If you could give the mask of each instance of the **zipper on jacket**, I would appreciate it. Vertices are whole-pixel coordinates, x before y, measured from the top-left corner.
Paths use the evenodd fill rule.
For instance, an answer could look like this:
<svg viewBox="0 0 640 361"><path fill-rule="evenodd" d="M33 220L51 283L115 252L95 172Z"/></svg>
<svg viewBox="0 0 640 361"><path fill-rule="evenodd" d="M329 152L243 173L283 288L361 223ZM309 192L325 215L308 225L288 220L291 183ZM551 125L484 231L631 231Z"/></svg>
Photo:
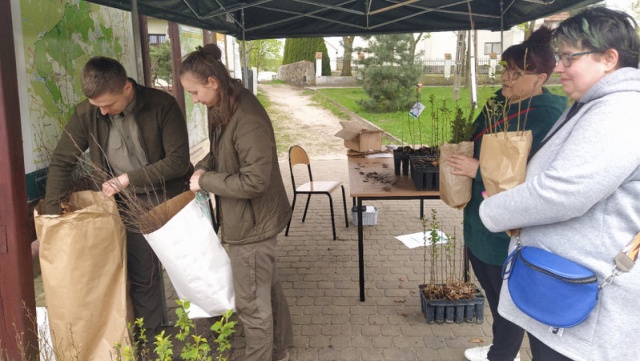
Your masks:
<svg viewBox="0 0 640 361"><path fill-rule="evenodd" d="M249 204L251 209L252 219L253 222L252 222L254 229L257 223L256 218L256 213L254 208L253 203L251 199L249 199Z"/></svg>

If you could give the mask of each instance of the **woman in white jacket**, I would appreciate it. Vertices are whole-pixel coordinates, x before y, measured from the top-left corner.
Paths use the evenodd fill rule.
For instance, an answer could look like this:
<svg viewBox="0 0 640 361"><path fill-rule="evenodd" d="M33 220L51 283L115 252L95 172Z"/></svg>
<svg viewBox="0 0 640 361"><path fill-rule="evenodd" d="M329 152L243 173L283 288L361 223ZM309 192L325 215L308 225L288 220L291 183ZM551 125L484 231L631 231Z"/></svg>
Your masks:
<svg viewBox="0 0 640 361"><path fill-rule="evenodd" d="M640 100L640 72L638 68L640 44L634 20L626 13L598 7L588 9L561 23L554 34L557 64L555 70L560 76L564 91L577 105L562 115L550 133L550 137L530 161L525 183L487 199L480 206L480 216L486 227L494 232L521 228L521 244L544 249L580 264L595 272L600 283L611 274L614 258L640 229ZM517 308L510 297L506 281L503 285L500 300L499 311L502 316L528 331L533 361L578 360L640 360L640 343L632 340L640 327L640 315L636 308L640 295L640 265L615 278L612 284L599 290L597 304L586 320L578 325L558 331L529 317Z"/></svg>

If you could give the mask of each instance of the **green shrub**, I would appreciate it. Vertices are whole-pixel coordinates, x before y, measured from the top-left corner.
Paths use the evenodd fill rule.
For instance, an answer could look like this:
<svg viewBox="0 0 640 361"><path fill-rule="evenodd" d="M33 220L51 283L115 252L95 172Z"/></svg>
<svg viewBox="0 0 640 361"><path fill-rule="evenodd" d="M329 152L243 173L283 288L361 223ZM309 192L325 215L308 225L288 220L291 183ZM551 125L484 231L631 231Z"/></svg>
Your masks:
<svg viewBox="0 0 640 361"><path fill-rule="evenodd" d="M114 346L115 361L141 361L152 360L171 361L174 356L175 346L170 335L166 335L164 330L156 336L153 342L153 350L150 350L145 331L143 319L139 317L134 324L128 326L134 342L129 346L123 346L119 343ZM180 307L176 309L177 320L176 327L178 332L174 337L183 345L179 355L181 360L194 361L213 361L212 349L205 337L197 333L195 322L188 317L190 302L178 300L176 302ZM226 361L231 346L230 339L235 331L236 322L230 320L234 310L229 310L222 316L209 328L219 336L213 341L217 344L216 351L216 361Z"/></svg>

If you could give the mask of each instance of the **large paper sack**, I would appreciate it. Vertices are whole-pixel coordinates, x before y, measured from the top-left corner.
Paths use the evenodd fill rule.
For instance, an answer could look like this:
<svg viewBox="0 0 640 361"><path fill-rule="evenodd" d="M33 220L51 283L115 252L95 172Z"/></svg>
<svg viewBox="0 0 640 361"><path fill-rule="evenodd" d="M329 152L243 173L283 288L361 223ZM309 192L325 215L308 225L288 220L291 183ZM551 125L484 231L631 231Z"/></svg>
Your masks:
<svg viewBox="0 0 640 361"><path fill-rule="evenodd" d="M451 174L451 167L446 163L446 159L450 156L456 154L464 155L469 157L473 157L473 152L474 148L473 142L466 141L455 144L446 143L441 145L440 150L439 185L440 198L449 206L458 209L463 209L471 198L471 192L472 178L465 176Z"/></svg>
<svg viewBox="0 0 640 361"><path fill-rule="evenodd" d="M481 173L484 185L488 195L491 196L514 187L524 182L526 174L526 166L532 143L532 134L530 130L518 132L508 132L505 138L505 133L501 132L483 135L479 161Z"/></svg>
<svg viewBox="0 0 640 361"><path fill-rule="evenodd" d="M144 235L165 268L180 299L190 300L189 318L202 318L218 316L235 307L232 274L229 257L213 229L210 218L199 206L194 198L194 193L189 191L175 197L157 206L144 217L142 222Z"/></svg>
<svg viewBox="0 0 640 361"><path fill-rule="evenodd" d="M109 360L115 344L129 345L127 325L131 315L127 295L126 252L126 233L113 198L109 199L100 192L84 191L71 194L69 201L73 211L60 215L39 215L43 203L35 211L36 232L40 243L40 261L51 335L58 360Z"/></svg>

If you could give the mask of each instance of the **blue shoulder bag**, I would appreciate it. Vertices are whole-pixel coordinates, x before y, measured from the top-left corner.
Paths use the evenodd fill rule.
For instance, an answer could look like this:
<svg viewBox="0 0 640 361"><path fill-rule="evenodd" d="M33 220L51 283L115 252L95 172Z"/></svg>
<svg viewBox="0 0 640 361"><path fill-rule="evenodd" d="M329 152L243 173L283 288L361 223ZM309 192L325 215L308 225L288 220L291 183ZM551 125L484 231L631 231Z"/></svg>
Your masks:
<svg viewBox="0 0 640 361"><path fill-rule="evenodd" d="M614 259L615 263L611 275L604 279L603 283L599 286L597 278L593 271L563 257L539 248L522 246L518 234L516 248L508 257L503 266L503 279L508 280L508 287L510 295L515 305L523 312L537 321L555 328L568 328L579 324L585 320L596 305L599 289L611 283L614 277L623 272L629 271L634 264L640 247L640 232L634 238Z"/></svg>

